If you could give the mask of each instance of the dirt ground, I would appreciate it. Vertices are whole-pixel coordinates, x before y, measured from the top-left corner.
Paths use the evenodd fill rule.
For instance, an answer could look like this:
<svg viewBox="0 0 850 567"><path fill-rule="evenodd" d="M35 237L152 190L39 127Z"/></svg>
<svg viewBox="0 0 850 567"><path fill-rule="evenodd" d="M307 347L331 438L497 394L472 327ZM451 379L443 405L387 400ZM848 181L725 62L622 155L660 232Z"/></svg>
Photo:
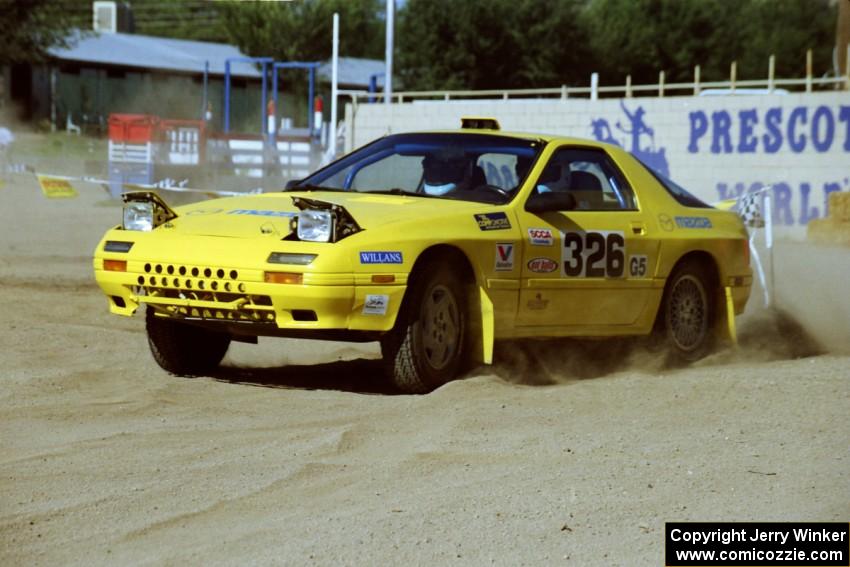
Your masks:
<svg viewBox="0 0 850 567"><path fill-rule="evenodd" d="M500 363L425 396L395 395L379 377L376 346L262 339L259 346L236 344L216 377L180 379L160 371L148 353L142 319L111 316L91 274L91 252L105 228L120 221L120 209L96 186L82 185L77 200L46 200L30 177L16 175L0 189L0 513L0 565L253 564L661 565L664 521L769 520L847 521L850 516L850 292L850 251L786 243L778 249L777 273L781 304L794 318L773 319L758 309L762 298L754 292L748 315L740 319L741 350L721 352L688 369L663 369L649 356L618 343L504 346Z"/></svg>

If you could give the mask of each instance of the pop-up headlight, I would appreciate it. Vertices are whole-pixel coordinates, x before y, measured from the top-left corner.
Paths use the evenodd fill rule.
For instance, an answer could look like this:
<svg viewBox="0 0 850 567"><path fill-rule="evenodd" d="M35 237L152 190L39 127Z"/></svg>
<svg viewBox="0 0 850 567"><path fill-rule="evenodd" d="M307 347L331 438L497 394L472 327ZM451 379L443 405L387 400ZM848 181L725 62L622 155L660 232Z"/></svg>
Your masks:
<svg viewBox="0 0 850 567"><path fill-rule="evenodd" d="M293 203L300 211L295 222L297 226L293 227L298 239L303 241L320 242L336 242L362 230L355 220L342 205L303 197L292 196Z"/></svg>
<svg viewBox="0 0 850 567"><path fill-rule="evenodd" d="M150 231L160 225L173 219L177 216L165 203L159 196L151 192L132 192L123 194L122 198L124 202L123 217L123 226L124 230L145 231Z"/></svg>
<svg viewBox="0 0 850 567"><path fill-rule="evenodd" d="M300 212L298 216L297 225L297 235L299 239L303 241L322 242L327 242L331 241L333 234L333 214L327 210L314 210L308 209Z"/></svg>
<svg viewBox="0 0 850 567"><path fill-rule="evenodd" d="M123 226L125 230L147 231L151 231L153 228L154 206L152 202L131 201L124 205L123 214Z"/></svg>

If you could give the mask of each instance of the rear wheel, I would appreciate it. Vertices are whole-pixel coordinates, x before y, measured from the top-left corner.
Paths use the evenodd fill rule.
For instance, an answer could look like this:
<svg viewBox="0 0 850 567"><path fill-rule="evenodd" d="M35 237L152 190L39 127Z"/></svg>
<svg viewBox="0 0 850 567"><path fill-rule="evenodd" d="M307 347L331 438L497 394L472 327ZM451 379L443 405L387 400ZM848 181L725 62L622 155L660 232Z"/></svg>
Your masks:
<svg viewBox="0 0 850 567"><path fill-rule="evenodd" d="M464 286L447 263L431 262L422 269L409 291L395 328L381 341L382 351L388 375L400 390L410 393L426 393L456 378L463 368L466 351L468 307Z"/></svg>
<svg viewBox="0 0 850 567"><path fill-rule="evenodd" d="M663 307L664 335L675 359L688 362L704 357L711 349L714 343L714 324L716 308L715 290L706 269L696 261L687 261L676 268L668 281L668 286L665 292Z"/></svg>
<svg viewBox="0 0 850 567"><path fill-rule="evenodd" d="M154 359L163 369L173 374L183 376L196 376L209 373L217 367L223 358L232 340L229 335L212 331L181 322L167 317L157 317L153 308L147 308L146 313L146 327L149 346Z"/></svg>

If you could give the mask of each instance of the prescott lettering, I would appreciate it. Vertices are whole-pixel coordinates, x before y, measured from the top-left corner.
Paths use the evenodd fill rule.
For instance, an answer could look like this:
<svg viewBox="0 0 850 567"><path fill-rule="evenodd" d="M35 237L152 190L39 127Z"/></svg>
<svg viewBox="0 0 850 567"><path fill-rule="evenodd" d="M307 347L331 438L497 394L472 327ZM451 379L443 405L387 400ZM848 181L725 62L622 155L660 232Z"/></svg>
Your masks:
<svg viewBox="0 0 850 567"><path fill-rule="evenodd" d="M776 153L786 146L796 154L812 148L817 153L827 152L836 144L841 144L844 151L850 151L850 106L841 106L837 108L821 105L815 107L799 106L791 108L773 107L760 114L757 108L743 109L734 114L724 110L716 111L709 114L701 110L689 112L690 132L688 148L689 153L698 153L704 149L700 144L704 137L712 154Z"/></svg>

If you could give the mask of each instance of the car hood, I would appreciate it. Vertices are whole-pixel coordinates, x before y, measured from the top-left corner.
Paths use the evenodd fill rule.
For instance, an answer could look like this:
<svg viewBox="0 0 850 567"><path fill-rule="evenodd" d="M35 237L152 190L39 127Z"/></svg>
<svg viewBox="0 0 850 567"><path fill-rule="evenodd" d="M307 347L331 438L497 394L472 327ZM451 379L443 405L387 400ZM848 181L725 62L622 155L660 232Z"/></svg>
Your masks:
<svg viewBox="0 0 850 567"><path fill-rule="evenodd" d="M174 208L178 217L171 221L172 229L184 234L249 238L272 235L282 238L291 232L290 224L299 211L292 202L292 196L339 205L345 208L362 229L370 229L404 222L412 219L421 220L430 216L441 219L450 214L471 214L489 212L494 205L471 202L398 195L386 195L313 191L305 192L293 191L210 200Z"/></svg>

